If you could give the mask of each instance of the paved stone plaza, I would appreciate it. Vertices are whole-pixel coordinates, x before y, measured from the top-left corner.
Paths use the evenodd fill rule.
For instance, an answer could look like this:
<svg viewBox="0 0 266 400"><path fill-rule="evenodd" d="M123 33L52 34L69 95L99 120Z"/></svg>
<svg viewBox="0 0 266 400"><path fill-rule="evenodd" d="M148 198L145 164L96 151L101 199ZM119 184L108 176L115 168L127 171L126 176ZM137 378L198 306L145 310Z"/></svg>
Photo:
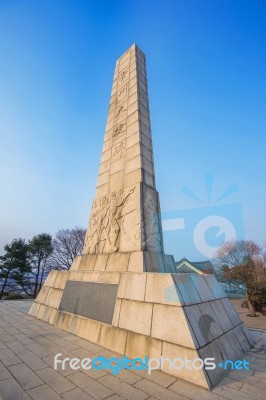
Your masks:
<svg viewBox="0 0 266 400"><path fill-rule="evenodd" d="M117 400L121 399L138 400L152 399L167 400L195 399L200 400L222 400L227 399L240 400L254 400L265 399L266 383L266 331L253 330L252 334L256 337L256 345L245 357L251 364L251 369L241 373L233 371L213 390L208 392L204 389L161 372L155 370L150 376L144 371L121 371L116 377L106 371L91 370L79 372L70 369L54 371L53 366L53 356L58 353L62 353L64 357L91 357L102 355L109 357L118 355L97 345L66 332L28 315L28 311L32 303L29 299L24 301L0 301L0 395L3 400L54 400L58 399L73 400L87 400L100 399Z"/></svg>

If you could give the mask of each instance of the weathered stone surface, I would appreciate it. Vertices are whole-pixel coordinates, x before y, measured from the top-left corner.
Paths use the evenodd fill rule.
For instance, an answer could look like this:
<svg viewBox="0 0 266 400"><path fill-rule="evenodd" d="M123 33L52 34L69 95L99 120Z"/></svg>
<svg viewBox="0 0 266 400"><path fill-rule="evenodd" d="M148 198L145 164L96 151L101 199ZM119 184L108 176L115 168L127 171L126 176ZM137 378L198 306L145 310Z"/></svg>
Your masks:
<svg viewBox="0 0 266 400"><path fill-rule="evenodd" d="M235 310L233 306L230 302L228 298L224 298L220 300L226 312L229 317L229 318L234 326L235 326L239 325L242 322L239 316Z"/></svg>
<svg viewBox="0 0 266 400"><path fill-rule="evenodd" d="M192 306L188 306L184 307L184 311L191 327L194 333L194 335L197 341L198 345L197 347L201 347L212 341L213 338L210 332L210 326L207 320L203 316L198 305L190 305Z"/></svg>
<svg viewBox="0 0 266 400"><path fill-rule="evenodd" d="M200 297L202 302L205 302L210 301L215 299L215 297L206 282L206 281L202 275L192 273L191 275L191 279Z"/></svg>
<svg viewBox="0 0 266 400"><path fill-rule="evenodd" d="M51 313L51 309L52 311L51 307L43 305L40 305L40 306L37 317L42 320L48 322L49 320L50 315Z"/></svg>
<svg viewBox="0 0 266 400"><path fill-rule="evenodd" d="M144 301L147 275L143 273L122 273L121 276L120 282L117 294L118 298L123 298L133 300Z"/></svg>
<svg viewBox="0 0 266 400"><path fill-rule="evenodd" d="M228 359L234 361L240 359L243 354L243 351L241 346L233 330L231 330L219 338L221 344L226 354Z"/></svg>
<svg viewBox="0 0 266 400"><path fill-rule="evenodd" d="M146 302L175 305L180 306L182 302L181 296L177 289L175 285L171 274L147 273L147 279L145 299Z"/></svg>
<svg viewBox="0 0 266 400"><path fill-rule="evenodd" d="M184 304L194 304L201 303L201 298L200 300L199 294L195 287L191 277L192 274L184 273L175 273L174 275L173 273L173 278L178 290L181 295Z"/></svg>
<svg viewBox="0 0 266 400"><path fill-rule="evenodd" d="M198 346L194 334L192 330L189 326L187 322L186 316L182 307L178 307L166 305L155 304L153 308L152 323L152 327L151 336L158 339L190 348L197 348Z"/></svg>
<svg viewBox="0 0 266 400"><path fill-rule="evenodd" d="M128 357L132 359L138 357L143 357L147 356L150 358L160 358L162 351L162 342L159 340L153 338L129 331L128 330L128 334L125 353Z"/></svg>
<svg viewBox="0 0 266 400"><path fill-rule="evenodd" d="M128 267L130 254L128 253L113 253L109 255L107 264L106 269L106 271L127 271Z"/></svg>
<svg viewBox="0 0 266 400"><path fill-rule="evenodd" d="M95 262L94 269L96 271L104 271L106 268L108 257L110 255L106 254L98 254Z"/></svg>
<svg viewBox="0 0 266 400"><path fill-rule="evenodd" d="M216 364L221 363L219 362L224 363L228 358L228 357L223 348L219 339L216 339L210 343L206 346L200 349L199 350L199 356L203 359L210 357L215 358L215 360ZM222 368L216 368L212 370L206 370L207 375L211 383L211 386L213 386L219 382L223 376L224 376L225 372Z"/></svg>
<svg viewBox="0 0 266 400"><path fill-rule="evenodd" d="M122 301L121 299L117 299L116 301L113 317L112 325L114 326L118 326L119 324L120 313Z"/></svg>
<svg viewBox="0 0 266 400"><path fill-rule="evenodd" d="M84 273L85 272L79 271L72 271L70 270L68 278L68 280L71 280L82 281Z"/></svg>
<svg viewBox="0 0 266 400"><path fill-rule="evenodd" d="M177 369L171 368L171 364L166 360L162 364L162 371L178 377L182 379L187 380L200 386L207 388L209 388L209 381L203 369L193 369L193 373L191 369L183 368ZM173 344L168 343L164 341L162 348L162 356L171 360L177 359L183 359L187 357L188 360L193 360L198 357L197 351ZM182 365L182 361L176 361L177 368Z"/></svg>
<svg viewBox="0 0 266 400"><path fill-rule="evenodd" d="M121 274L120 273L115 271L116 272L109 272L105 271L107 272L99 272L98 275L98 282L106 283L117 284L119 283Z"/></svg>
<svg viewBox="0 0 266 400"><path fill-rule="evenodd" d="M79 264L79 271L92 270L94 269L96 259L96 255L94 254L87 254L82 256Z"/></svg>
<svg viewBox="0 0 266 400"><path fill-rule="evenodd" d="M61 329L62 329L73 334L77 334L79 329L79 326L81 319L80 317L74 314L66 313L65 313L61 327Z"/></svg>
<svg viewBox="0 0 266 400"><path fill-rule="evenodd" d="M135 332L143 334L149 336L151 330L152 308L152 304L141 302L122 299L122 303L120 313L119 323L119 327Z"/></svg>
<svg viewBox="0 0 266 400"><path fill-rule="evenodd" d="M227 297L221 286L218 282L214 275L210 274L205 274L203 276L208 286L213 294L214 298L217 299Z"/></svg>
<svg viewBox="0 0 266 400"><path fill-rule="evenodd" d="M222 322L223 321L219 320L219 315L216 315L212 307L210 302L206 302L204 303L198 304L199 309L201 313L201 315L199 321L199 328L203 330L204 333L204 325L206 324L208 329L205 335L203 336L207 338L207 332L208 334L208 339L209 337L209 333L213 339L215 339L220 336L225 332L222 328Z"/></svg>
<svg viewBox="0 0 266 400"><path fill-rule="evenodd" d="M44 304L50 307L57 308L59 307L59 305L60 301L62 296L63 290L61 289L50 288L48 294L44 303L46 303Z"/></svg>
<svg viewBox="0 0 266 400"><path fill-rule="evenodd" d="M222 325L223 332L226 332L232 329L234 326L222 304L223 303L219 300L215 300L215 301L210 302L210 304L213 310L215 315L216 315L220 322L221 327Z"/></svg>
<svg viewBox="0 0 266 400"><path fill-rule="evenodd" d="M54 286L54 288L60 289L64 289L66 282L68 278L69 273L65 271L58 271L55 281Z"/></svg>
<svg viewBox="0 0 266 400"><path fill-rule="evenodd" d="M233 329L234 334L235 332L236 337L242 348L244 353L247 352L254 343L254 341L250 333L243 324L239 325Z"/></svg>
<svg viewBox="0 0 266 400"><path fill-rule="evenodd" d="M43 286L45 287L46 286L53 287L58 273L60 271L54 270L50 272Z"/></svg>
<svg viewBox="0 0 266 400"><path fill-rule="evenodd" d="M79 265L81 260L81 256L76 256L72 264L71 269L73 271L77 270L79 269Z"/></svg>
<svg viewBox="0 0 266 400"><path fill-rule="evenodd" d="M82 281L85 282L97 282L99 278L99 272L91 271L89 272L84 272L83 274Z"/></svg>
<svg viewBox="0 0 266 400"><path fill-rule="evenodd" d="M111 350L118 353L123 354L125 353L126 342L127 338L127 331L122 329L111 327L113 326L102 325L99 339L98 344Z"/></svg>
<svg viewBox="0 0 266 400"><path fill-rule="evenodd" d="M164 254L164 260L165 268L166 272L171 273L175 273L176 271L176 266L174 258L172 255L168 255Z"/></svg>
<svg viewBox="0 0 266 400"><path fill-rule="evenodd" d="M37 317L40 306L40 304L36 302L34 303L33 303L29 311L29 314L33 316L33 317Z"/></svg>
<svg viewBox="0 0 266 400"><path fill-rule="evenodd" d="M130 257L128 267L128 272L143 272L144 270L144 253L141 251L137 252L132 252L130 255Z"/></svg>
<svg viewBox="0 0 266 400"><path fill-rule="evenodd" d="M164 254L162 253L150 251L145 251L144 253L145 267L145 271L148 272L166 272L165 267L164 258Z"/></svg>
<svg viewBox="0 0 266 400"><path fill-rule="evenodd" d="M48 286L43 286L41 291L39 293L35 301L38 303L43 304L45 303L47 297L48 291L49 293L50 287ZM56 278L57 273L56 275L53 275L53 278ZM52 282L52 279L49 281ZM48 277L47 280L49 277L48 275ZM54 280L53 283L54 285Z"/></svg>
<svg viewBox="0 0 266 400"><path fill-rule="evenodd" d="M82 318L80 318L80 321L78 331L78 336L82 337L83 338L89 340L94 343L98 343L100 335L101 325L100 323L88 319Z"/></svg>

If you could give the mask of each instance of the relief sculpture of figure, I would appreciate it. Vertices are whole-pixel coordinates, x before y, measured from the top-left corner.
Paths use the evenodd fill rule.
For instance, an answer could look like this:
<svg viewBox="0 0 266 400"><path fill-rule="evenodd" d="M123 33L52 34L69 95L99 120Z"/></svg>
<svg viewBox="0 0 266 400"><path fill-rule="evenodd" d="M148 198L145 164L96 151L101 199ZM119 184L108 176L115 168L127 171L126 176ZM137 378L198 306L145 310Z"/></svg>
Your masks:
<svg viewBox="0 0 266 400"><path fill-rule="evenodd" d="M101 243L102 229L102 221L104 216L104 212L106 212L106 199L104 196L103 198L99 200L94 202L91 216L89 226L88 235L86 241L86 252L89 254L93 254L99 252L99 248Z"/></svg>
<svg viewBox="0 0 266 400"><path fill-rule="evenodd" d="M99 224L99 215L98 204L96 200L93 204L92 211L87 234L85 244L85 252L89 254L95 253L96 251L99 240L99 228L98 230Z"/></svg>
<svg viewBox="0 0 266 400"><path fill-rule="evenodd" d="M117 240L121 229L120 224L120 220L122 213L122 207L128 199L130 195L134 193L135 188L131 188L127 194L123 195L123 193L112 193L109 202L108 214L109 216L109 225L107 235L107 242L106 240L107 248L105 245L105 251L108 250L108 252L116 252L118 249L117 244Z"/></svg>
<svg viewBox="0 0 266 400"><path fill-rule="evenodd" d="M135 187L134 187L125 194L120 192L114 193L107 197L105 196L99 200L94 202L91 215L85 249L86 253L90 254L108 252L115 252L118 250L117 241L121 228L122 206L124 205L131 194L133 194Z"/></svg>

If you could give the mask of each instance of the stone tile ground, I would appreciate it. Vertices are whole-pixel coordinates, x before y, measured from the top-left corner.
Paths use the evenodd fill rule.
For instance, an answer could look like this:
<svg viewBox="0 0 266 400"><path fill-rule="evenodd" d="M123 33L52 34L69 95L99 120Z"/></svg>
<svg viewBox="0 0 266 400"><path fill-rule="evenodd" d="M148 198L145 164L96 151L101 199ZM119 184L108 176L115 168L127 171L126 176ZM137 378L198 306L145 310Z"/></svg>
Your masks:
<svg viewBox="0 0 266 400"><path fill-rule="evenodd" d="M244 357L251 362L251 369L241 372L231 371L216 388L211 391L207 391L199 387L158 371L149 376L145 371L121 371L116 377L106 371L89 370L85 372L75 371L70 369L54 371L53 366L53 356L59 352L65 357L92 357L97 355L116 356L116 354L104 349L99 346L66 332L60 330L48 324L27 315L32 301L27 300L23 301L0 301L0 399L7 400L94 400L120 400L124 399L133 400L186 400L223 400L227 399L238 400L260 400L266 398L266 331L252 330L256 338L256 346Z"/></svg>

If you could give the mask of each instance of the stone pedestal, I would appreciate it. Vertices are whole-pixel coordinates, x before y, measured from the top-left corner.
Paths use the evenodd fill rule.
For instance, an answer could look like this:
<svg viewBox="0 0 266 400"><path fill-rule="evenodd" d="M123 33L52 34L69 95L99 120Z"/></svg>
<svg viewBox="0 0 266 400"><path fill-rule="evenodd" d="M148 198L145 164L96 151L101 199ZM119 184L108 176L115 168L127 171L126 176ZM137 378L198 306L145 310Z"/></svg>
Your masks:
<svg viewBox="0 0 266 400"><path fill-rule="evenodd" d="M201 275L176 273L126 272L79 269L67 272L55 271L51 272L31 309L30 314L58 327L130 358L141 357L157 358L164 357L172 359L185 357L189 359L213 357L217 364L228 359L233 361L241 358L252 345L252 338L213 275ZM225 371L218 367L214 370L169 370L168 362L164 364L163 371L207 388L214 386L224 376ZM80 264L78 258L74 265Z"/></svg>

